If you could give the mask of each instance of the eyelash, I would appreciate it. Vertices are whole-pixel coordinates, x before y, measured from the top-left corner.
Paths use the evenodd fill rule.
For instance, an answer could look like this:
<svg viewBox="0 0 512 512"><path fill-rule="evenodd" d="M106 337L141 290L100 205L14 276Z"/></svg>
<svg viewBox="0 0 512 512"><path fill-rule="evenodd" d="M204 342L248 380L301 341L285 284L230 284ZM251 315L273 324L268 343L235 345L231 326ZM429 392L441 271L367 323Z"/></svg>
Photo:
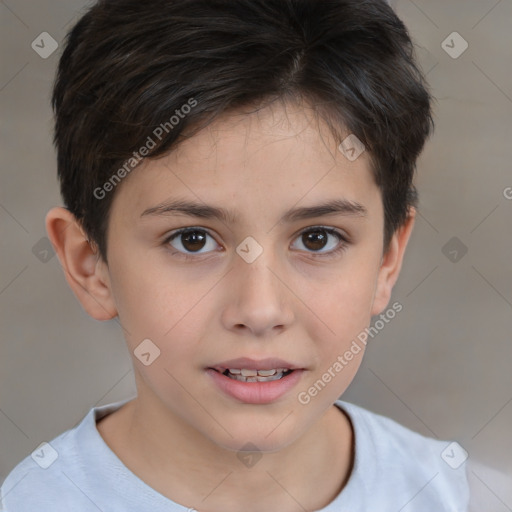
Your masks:
<svg viewBox="0 0 512 512"><path fill-rule="evenodd" d="M307 233L317 231L324 231L329 234L336 236L340 242L336 248L330 251L322 253L309 252L307 253L315 258L332 258L345 251L350 243L346 236L341 232L335 229L321 226L313 226L305 229L297 235L296 239ZM191 227L182 228L172 233L164 240L163 244L167 246L176 238L184 233L197 231L205 233L209 236L214 239L208 230L198 227L191 226ZM178 251L171 254L174 256L182 257L186 260L196 259L206 253L185 253Z"/></svg>

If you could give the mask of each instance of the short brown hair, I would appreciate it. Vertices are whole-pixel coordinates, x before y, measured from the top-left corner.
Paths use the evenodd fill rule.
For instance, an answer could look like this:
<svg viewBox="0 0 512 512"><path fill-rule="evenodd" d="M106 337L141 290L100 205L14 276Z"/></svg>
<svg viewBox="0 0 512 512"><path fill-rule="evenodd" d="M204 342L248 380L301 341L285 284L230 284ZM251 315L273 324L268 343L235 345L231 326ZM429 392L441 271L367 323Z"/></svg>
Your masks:
<svg viewBox="0 0 512 512"><path fill-rule="evenodd" d="M384 245L386 249L393 233L406 220L409 208L417 204L417 193L412 183L416 160L434 126L431 114L431 99L423 75L415 63L412 43L406 28L385 0L100 0L89 9L69 32L59 64L52 100L56 121L54 139L58 154L58 173L65 205L81 223L89 238L95 242L103 259L107 259L106 234L110 208L116 189L100 198L95 192L121 170L154 131L163 126L167 128L145 158L165 155L183 140L186 128L201 129L221 114L239 108L281 98L307 99L339 138L342 129L357 136L369 152L373 174L382 194L385 216ZM191 99L197 103L174 125L171 121Z"/></svg>

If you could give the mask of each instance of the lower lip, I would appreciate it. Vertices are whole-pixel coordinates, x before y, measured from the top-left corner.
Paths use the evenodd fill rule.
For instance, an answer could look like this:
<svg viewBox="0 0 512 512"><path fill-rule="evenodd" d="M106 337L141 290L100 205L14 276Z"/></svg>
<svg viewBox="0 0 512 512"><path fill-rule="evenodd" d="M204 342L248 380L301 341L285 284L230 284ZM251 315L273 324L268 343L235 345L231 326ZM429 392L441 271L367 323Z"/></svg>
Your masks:
<svg viewBox="0 0 512 512"><path fill-rule="evenodd" d="M264 404L272 402L280 398L297 385L301 377L303 370L295 370L280 379L267 382L242 382L228 377L213 369L209 368L206 371L212 378L216 385L226 394L244 403L255 404Z"/></svg>

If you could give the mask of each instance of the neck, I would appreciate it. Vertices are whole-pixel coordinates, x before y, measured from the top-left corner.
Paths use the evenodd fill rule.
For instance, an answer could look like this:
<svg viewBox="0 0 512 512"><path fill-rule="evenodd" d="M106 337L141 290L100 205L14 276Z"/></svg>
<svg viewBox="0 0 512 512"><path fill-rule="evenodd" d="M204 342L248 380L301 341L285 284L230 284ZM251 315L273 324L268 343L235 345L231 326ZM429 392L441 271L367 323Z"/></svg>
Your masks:
<svg viewBox="0 0 512 512"><path fill-rule="evenodd" d="M171 415L153 400L142 400L140 396L98 424L98 429L109 446L130 470L155 490L175 502L202 512L239 512L241 502L247 512L273 509L288 512L319 510L331 502L346 484L353 464L353 435L350 421L338 407L332 405L305 434L284 448L272 453L250 453L243 458L240 453L220 447L175 416Z"/></svg>

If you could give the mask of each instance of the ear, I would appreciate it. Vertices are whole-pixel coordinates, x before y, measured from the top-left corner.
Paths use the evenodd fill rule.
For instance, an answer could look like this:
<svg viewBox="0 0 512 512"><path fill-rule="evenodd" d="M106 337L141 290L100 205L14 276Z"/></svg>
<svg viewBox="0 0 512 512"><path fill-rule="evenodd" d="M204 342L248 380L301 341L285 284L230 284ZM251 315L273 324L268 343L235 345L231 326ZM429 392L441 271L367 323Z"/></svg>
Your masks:
<svg viewBox="0 0 512 512"><path fill-rule="evenodd" d="M388 305L392 292L393 287L397 281L401 268L406 247L408 243L415 222L416 210L411 206L406 222L393 234L388 250L382 259L381 266L378 273L376 289L371 314L372 316L380 314Z"/></svg>
<svg viewBox="0 0 512 512"><path fill-rule="evenodd" d="M90 243L80 224L70 211L61 207L55 207L50 210L46 217L46 230L63 268L68 283L84 309L89 315L97 320L108 320L116 316L117 312L111 288L107 263L103 261L94 244Z"/></svg>

